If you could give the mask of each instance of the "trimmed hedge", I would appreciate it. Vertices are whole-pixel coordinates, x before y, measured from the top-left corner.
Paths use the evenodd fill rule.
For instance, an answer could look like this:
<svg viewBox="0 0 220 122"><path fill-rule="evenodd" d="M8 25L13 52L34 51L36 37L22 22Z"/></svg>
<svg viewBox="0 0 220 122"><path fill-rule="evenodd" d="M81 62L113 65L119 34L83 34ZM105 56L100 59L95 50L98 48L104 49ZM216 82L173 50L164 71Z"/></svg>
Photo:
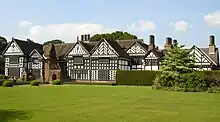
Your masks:
<svg viewBox="0 0 220 122"><path fill-rule="evenodd" d="M12 81L4 81L3 86L6 87L13 87L13 85Z"/></svg>
<svg viewBox="0 0 220 122"><path fill-rule="evenodd" d="M31 83L31 86L39 86L41 82L36 80L32 80L34 81L31 81L30 85Z"/></svg>
<svg viewBox="0 0 220 122"><path fill-rule="evenodd" d="M59 80L56 80L52 81L52 84L55 85L62 85L63 84L62 81Z"/></svg>
<svg viewBox="0 0 220 122"><path fill-rule="evenodd" d="M119 85L128 85L145 86L151 86L153 85L153 81L158 73L160 73L160 71L155 71L139 70L118 70L116 74L116 84Z"/></svg>

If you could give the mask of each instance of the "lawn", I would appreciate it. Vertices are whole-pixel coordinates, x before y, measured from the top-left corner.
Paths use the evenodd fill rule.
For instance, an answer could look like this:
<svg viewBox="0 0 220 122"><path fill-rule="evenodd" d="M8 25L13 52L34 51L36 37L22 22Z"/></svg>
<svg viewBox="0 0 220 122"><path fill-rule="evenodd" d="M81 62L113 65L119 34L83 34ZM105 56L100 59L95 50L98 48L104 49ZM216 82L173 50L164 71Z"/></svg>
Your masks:
<svg viewBox="0 0 220 122"><path fill-rule="evenodd" d="M138 87L116 86L98 86L76 85L64 85L62 86L42 86L38 87L22 86L11 88L6 88L0 87L0 122L73 122L77 121L82 122L220 122L220 94L198 93L188 93L172 92L152 90L151 87Z"/></svg>

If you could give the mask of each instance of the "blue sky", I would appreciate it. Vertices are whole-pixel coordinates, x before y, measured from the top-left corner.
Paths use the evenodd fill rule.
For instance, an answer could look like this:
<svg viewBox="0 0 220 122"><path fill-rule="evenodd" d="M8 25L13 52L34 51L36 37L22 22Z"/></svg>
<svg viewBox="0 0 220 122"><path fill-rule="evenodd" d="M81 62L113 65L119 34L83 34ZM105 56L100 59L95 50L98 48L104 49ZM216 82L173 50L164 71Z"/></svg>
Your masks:
<svg viewBox="0 0 220 122"><path fill-rule="evenodd" d="M188 46L195 44L201 47L207 47L210 33L216 35L216 44L219 46L220 42L217 42L220 37L220 11L220 0L184 0L180 1L174 0L133 0L129 1L125 0L80 0L40 0L36 1L30 0L9 0L7 1L1 1L0 13L2 17L0 25L0 35L6 37L10 40L12 36L19 38L30 38L41 43L47 40L57 38L65 40L67 42L74 42L76 36L82 33L92 33L90 34L119 30L128 31L139 36L140 38L144 38L145 42L148 43L148 38L149 34L155 34L156 38L156 44L160 46L164 46L166 37L169 36ZM203 19L209 14L208 20ZM178 25L178 22L183 23Z"/></svg>

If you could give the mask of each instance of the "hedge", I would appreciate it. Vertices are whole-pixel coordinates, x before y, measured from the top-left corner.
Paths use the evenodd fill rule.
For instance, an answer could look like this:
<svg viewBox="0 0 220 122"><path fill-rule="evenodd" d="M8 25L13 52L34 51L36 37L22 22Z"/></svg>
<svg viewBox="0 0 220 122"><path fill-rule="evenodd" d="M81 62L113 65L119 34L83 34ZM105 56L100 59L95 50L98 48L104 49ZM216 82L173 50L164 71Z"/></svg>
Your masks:
<svg viewBox="0 0 220 122"><path fill-rule="evenodd" d="M159 71L155 71L139 70L118 70L116 73L116 85L128 85L145 86L151 86L153 85L153 81L157 74L161 72Z"/></svg>

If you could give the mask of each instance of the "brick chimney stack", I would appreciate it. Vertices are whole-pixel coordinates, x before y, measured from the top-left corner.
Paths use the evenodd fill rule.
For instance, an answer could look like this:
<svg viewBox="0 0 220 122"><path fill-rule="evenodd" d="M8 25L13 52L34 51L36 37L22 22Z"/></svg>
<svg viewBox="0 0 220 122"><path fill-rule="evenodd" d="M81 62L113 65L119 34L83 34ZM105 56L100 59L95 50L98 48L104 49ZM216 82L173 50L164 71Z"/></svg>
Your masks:
<svg viewBox="0 0 220 122"><path fill-rule="evenodd" d="M215 36L213 35L212 34L209 38L209 54L215 54L216 51L214 50L216 49L215 42Z"/></svg>
<svg viewBox="0 0 220 122"><path fill-rule="evenodd" d="M154 35L150 35L149 38L149 49L154 49L155 47L155 36Z"/></svg>
<svg viewBox="0 0 220 122"><path fill-rule="evenodd" d="M164 47L167 51L168 50L172 49L172 38L171 37L167 37L166 39L166 43Z"/></svg>

